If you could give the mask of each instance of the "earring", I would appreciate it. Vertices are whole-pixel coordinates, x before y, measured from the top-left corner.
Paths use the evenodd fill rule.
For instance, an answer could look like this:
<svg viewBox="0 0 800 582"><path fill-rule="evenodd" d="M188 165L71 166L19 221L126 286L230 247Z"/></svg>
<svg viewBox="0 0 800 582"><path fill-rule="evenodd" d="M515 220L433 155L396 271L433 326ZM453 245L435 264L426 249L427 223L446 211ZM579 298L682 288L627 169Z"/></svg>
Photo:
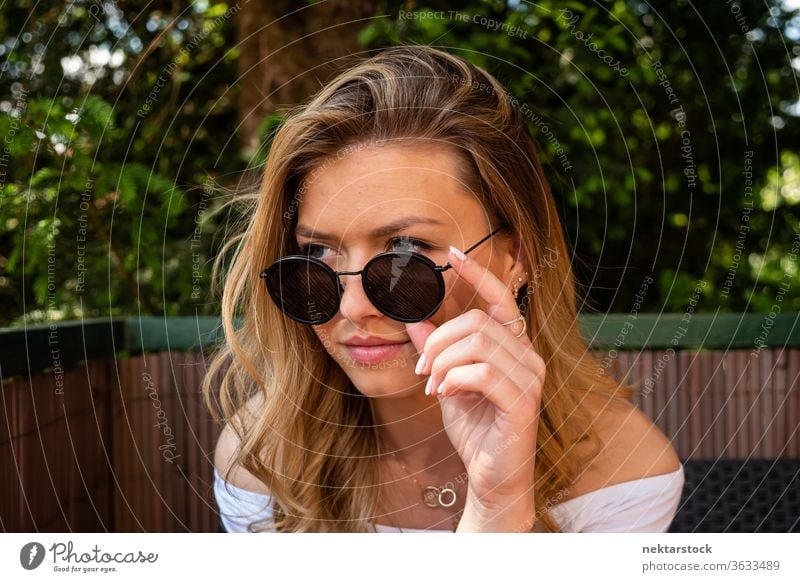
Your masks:
<svg viewBox="0 0 800 582"><path fill-rule="evenodd" d="M517 283L513 283L513 292L515 300L519 299L518 298L519 291ZM522 277L518 277L519 284L520 283L522 283L523 279Z"/></svg>

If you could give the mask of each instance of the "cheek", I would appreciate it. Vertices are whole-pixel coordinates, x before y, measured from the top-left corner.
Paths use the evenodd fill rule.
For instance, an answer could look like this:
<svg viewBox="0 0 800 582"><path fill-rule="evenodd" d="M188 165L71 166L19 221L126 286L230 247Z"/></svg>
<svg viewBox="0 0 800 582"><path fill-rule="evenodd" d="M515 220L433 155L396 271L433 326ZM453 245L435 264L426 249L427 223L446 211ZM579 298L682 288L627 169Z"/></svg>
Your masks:
<svg viewBox="0 0 800 582"><path fill-rule="evenodd" d="M332 334L332 325L326 324L316 326L311 326L323 346L329 353L333 354L336 347Z"/></svg>

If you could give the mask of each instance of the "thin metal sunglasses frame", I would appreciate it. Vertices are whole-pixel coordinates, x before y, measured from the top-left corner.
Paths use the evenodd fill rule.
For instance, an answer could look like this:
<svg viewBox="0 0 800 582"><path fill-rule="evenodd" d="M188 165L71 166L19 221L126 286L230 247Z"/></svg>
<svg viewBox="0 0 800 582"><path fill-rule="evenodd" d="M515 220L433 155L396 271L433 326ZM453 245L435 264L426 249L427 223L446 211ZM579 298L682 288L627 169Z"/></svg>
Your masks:
<svg viewBox="0 0 800 582"><path fill-rule="evenodd" d="M337 302L340 302L343 290L339 276L344 275L358 275L367 271L376 261L390 257L411 257L424 263L436 274L439 285L440 298L432 312L439 308L444 298L444 284L440 274L453 267L449 262L445 265L437 265L429 258L419 253L411 251L389 251L373 256L360 271L336 271L322 261L313 257L297 254L287 255L279 258L259 274L260 278L267 279L271 270L276 269L284 262L303 260L313 264L325 270L331 275L331 279L337 281ZM362 277L362 285L371 302L384 314L399 321L415 322L421 320L416 318L402 318L389 313L374 301L366 281L366 277ZM502 221L498 227L463 252L466 255L487 240L508 226L508 222ZM326 319L312 320L307 320L295 317L284 311L286 315L302 323L311 324L320 324L329 321L333 316Z"/></svg>

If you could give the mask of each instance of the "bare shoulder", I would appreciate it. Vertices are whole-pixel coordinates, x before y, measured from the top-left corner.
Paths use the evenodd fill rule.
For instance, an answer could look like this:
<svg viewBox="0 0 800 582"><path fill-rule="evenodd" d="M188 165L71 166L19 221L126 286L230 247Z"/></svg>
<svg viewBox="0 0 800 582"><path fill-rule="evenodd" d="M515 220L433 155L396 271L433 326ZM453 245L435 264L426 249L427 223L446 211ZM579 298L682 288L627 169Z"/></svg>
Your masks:
<svg viewBox="0 0 800 582"><path fill-rule="evenodd" d="M571 487L569 498L605 487L629 481L666 474L676 471L680 465L680 459L668 437L634 404L616 399L610 400L597 396L590 396L585 401L595 420L594 425L603 443L603 449Z"/></svg>
<svg viewBox="0 0 800 582"><path fill-rule="evenodd" d="M225 425L219 436L214 453L214 464L219 474L235 487L263 494L270 494L263 483L251 473L239 465L235 465L230 475L226 475L230 466L235 463L235 459L240 447L240 442L236 432L232 428L231 423L238 425L242 421L239 412L229 423ZM261 403L261 395L259 394L248 401L246 408L252 410Z"/></svg>

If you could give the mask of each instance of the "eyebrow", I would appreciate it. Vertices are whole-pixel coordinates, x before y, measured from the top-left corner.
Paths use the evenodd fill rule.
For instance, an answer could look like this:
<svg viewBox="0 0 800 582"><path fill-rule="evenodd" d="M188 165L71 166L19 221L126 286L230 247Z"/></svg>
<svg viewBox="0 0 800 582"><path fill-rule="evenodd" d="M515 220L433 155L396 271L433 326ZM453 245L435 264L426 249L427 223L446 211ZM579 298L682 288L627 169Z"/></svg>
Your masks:
<svg viewBox="0 0 800 582"><path fill-rule="evenodd" d="M406 216L372 230L369 234L369 238L375 239L387 236L417 224L426 224L445 225L440 221L432 218L413 216ZM304 225L298 225L295 230L295 236L300 236L322 240L334 241L339 239L331 234L320 232L316 232Z"/></svg>

